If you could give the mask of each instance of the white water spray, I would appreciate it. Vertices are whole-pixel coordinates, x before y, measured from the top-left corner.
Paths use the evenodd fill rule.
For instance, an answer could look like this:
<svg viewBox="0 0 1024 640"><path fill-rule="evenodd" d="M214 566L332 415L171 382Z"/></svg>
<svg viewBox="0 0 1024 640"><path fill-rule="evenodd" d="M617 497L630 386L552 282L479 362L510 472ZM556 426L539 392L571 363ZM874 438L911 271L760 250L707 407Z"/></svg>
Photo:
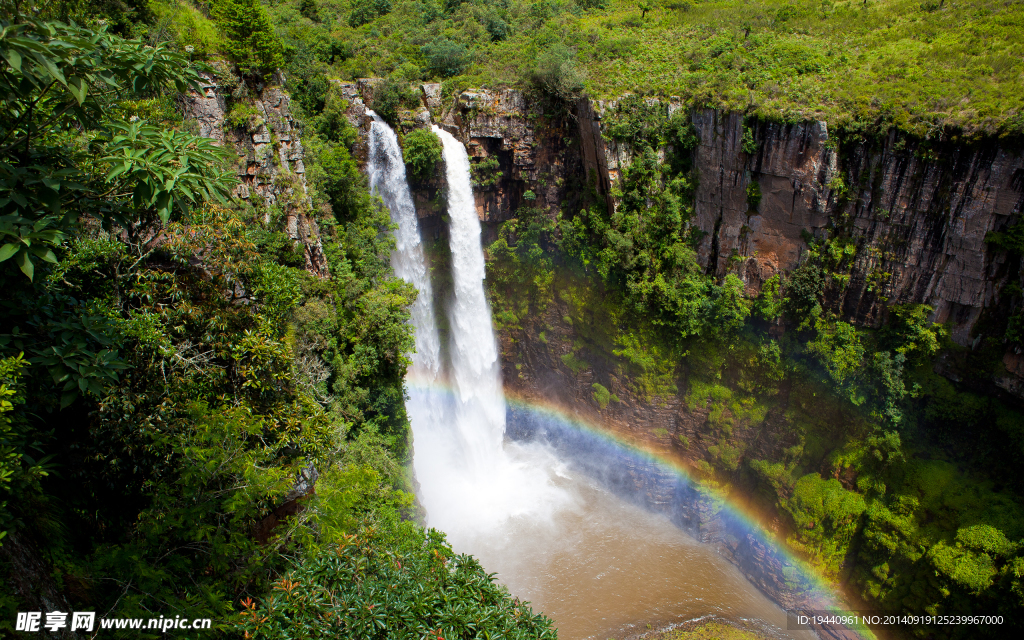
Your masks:
<svg viewBox="0 0 1024 640"><path fill-rule="evenodd" d="M442 140L447 182L454 299L448 314L450 323L451 398L445 422L420 431L414 422L415 454L414 465L429 525L446 532L458 550L480 554L513 533L512 520L525 517L532 522L545 520L569 500L567 493L553 485L553 469L559 467L553 455L540 447L504 443L505 408L497 346L484 287L485 266L480 237L481 231L470 180L470 163L464 146L450 134L435 126L433 130Z"/></svg>
<svg viewBox="0 0 1024 640"><path fill-rule="evenodd" d="M396 134L374 111L367 111L372 118L369 139L368 171L371 191L380 195L398 228L395 232L396 246L391 258L391 264L397 276L415 286L419 293L410 310L416 348L407 377L427 387L436 384L441 371L440 340L434 311L432 286L424 255L415 208L406 177L405 166ZM411 394L406 406L413 428L414 434L444 420L443 402L428 394Z"/></svg>

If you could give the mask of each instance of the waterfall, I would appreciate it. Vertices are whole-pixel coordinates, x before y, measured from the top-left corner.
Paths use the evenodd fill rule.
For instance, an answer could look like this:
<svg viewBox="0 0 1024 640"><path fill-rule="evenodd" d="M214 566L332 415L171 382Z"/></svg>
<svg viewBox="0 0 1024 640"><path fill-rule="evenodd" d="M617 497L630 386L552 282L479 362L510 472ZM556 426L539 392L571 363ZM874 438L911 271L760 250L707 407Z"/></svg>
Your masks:
<svg viewBox="0 0 1024 640"><path fill-rule="evenodd" d="M712 547L699 546L665 519L618 501L595 483L568 468L546 444L508 441L504 438L506 406L502 388L499 346L494 333L485 288L485 262L465 146L450 134L434 126L442 143L446 174L453 290L447 310L449 329L442 345L436 320L433 291L397 136L378 116L372 115L368 169L371 188L386 204L397 227L391 261L396 274L420 291L411 311L416 349L407 376L407 410L413 430L414 469L428 525L444 532L457 552L473 554L518 596L533 600L568 629L567 637L604 637L634 628L633 621L655 615L685 619L706 615L709 609L723 616L785 621L785 615L748 584L734 567L727 567Z"/></svg>
<svg viewBox="0 0 1024 640"><path fill-rule="evenodd" d="M450 244L454 290L454 301L450 308L452 385L456 398L455 425L468 448L466 462L479 468L474 471L482 473L494 467L501 455L505 421L505 408L497 346L492 327L491 315L484 288L485 264L481 243L481 228L475 205L470 178L470 163L464 146L450 134L434 125L434 131L442 140L448 190L448 211L450 219Z"/></svg>
<svg viewBox="0 0 1024 640"><path fill-rule="evenodd" d="M505 411L498 347L491 322L491 314L484 287L485 264L481 241L481 229L472 191L469 160L464 146L449 133L435 126L433 130L442 142L446 170L450 242L454 296L448 312L450 328L449 352L449 395L443 420L428 425L414 420L414 466L429 525L445 532L456 549L480 555L501 546L515 532L514 520L544 521L569 499L552 481L559 466L552 453L541 446L504 443Z"/></svg>
<svg viewBox="0 0 1024 640"><path fill-rule="evenodd" d="M371 110L368 170L371 190L382 198L398 228L395 232L396 247L390 259L396 274L420 291L411 309L416 349L406 378L408 394L406 407L413 430L414 468L429 526L444 531L458 551L480 554L500 549L515 532L515 521L543 522L569 500L565 491L554 485L560 464L546 447L504 443L505 409L498 349L484 286L485 264L470 177L470 166L465 147L447 132L433 127L442 142L448 189L448 206L454 292L448 314L450 333L445 360L436 321L433 290L420 237L419 226L396 133Z"/></svg>
<svg viewBox="0 0 1024 640"><path fill-rule="evenodd" d="M417 216L406 176L405 166L396 134L378 115L368 110L372 119L369 138L368 172L371 192L378 194L385 203L397 228L394 233L396 246L391 256L391 264L397 276L416 287L419 293L410 310L410 321L414 328L415 350L406 379L414 388L435 386L441 373L440 341L433 304L433 292L421 241ZM444 420L443 404L430 394L412 391L406 404L414 434Z"/></svg>

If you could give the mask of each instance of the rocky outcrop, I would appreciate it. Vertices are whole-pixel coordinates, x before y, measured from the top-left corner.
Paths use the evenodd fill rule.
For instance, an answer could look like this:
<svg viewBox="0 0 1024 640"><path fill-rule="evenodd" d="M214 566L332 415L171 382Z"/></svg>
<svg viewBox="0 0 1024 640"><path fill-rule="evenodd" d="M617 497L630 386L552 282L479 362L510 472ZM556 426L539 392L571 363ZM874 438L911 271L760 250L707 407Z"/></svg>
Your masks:
<svg viewBox="0 0 1024 640"><path fill-rule="evenodd" d="M251 105L253 112L242 122L227 122L227 98L214 77L206 75L202 94L192 93L185 98L186 116L196 121L199 135L217 140L221 145L233 147L239 157L235 170L240 182L233 191L236 197L264 206L268 217L271 206L278 208L284 216L284 229L289 238L303 245L307 271L323 278L329 273L305 178L304 152L290 107L288 95L278 86L261 86L254 88L254 97L237 99L243 104Z"/></svg>
<svg viewBox="0 0 1024 640"><path fill-rule="evenodd" d="M695 154L700 181L696 201L696 225L711 234L701 246L701 257L716 275L728 271L730 255L747 257L739 272L756 286L765 273L796 267L806 246L802 233L823 237L843 230L857 241L857 253L849 283L837 304L844 317L873 327L883 323L887 304L924 303L934 307L933 320L952 323L952 337L963 346L972 342L972 329L983 308L993 305L1006 276L1006 254L985 242L986 233L1002 229L1021 213L1024 196L1017 177L1024 168L1024 155L990 147L932 146L892 133L882 141L839 146L830 143L827 127L822 121L791 125L761 124L753 128L756 151L747 153L742 150L743 121L738 115L704 111L693 116L701 142ZM748 205L746 194L749 183L756 182L763 197L755 210Z"/></svg>
<svg viewBox="0 0 1024 640"><path fill-rule="evenodd" d="M400 112L402 131L434 125L443 127L464 142L474 167L474 192L478 214L482 222L497 223L510 219L521 206L537 207L554 217L570 193L569 183L580 171L578 153L571 148L579 143L575 125L565 118L564 110L531 100L522 92L515 90L475 90L462 92L446 105L442 97L441 84L423 84L421 88L421 107ZM363 123L361 114L372 101L377 83L372 79L364 79L354 83L339 84L349 105L349 118L362 134L356 150L364 148L368 124ZM443 171L435 179L412 186L420 217L429 217L443 213L443 206L438 206L443 185Z"/></svg>

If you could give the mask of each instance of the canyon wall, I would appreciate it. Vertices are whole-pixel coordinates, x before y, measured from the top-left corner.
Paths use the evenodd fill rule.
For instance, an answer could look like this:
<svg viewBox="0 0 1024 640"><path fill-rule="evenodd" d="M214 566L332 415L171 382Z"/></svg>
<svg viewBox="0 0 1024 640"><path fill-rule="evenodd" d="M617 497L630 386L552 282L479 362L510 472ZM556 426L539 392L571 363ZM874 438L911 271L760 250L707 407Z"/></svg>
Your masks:
<svg viewBox="0 0 1024 640"><path fill-rule="evenodd" d="M1024 210L1024 152L992 142L948 143L921 141L892 131L882 138L839 137L821 120L790 124L745 121L741 114L701 109L689 114L699 142L691 155L697 184L690 223L703 233L697 257L710 275L738 274L752 295L775 273L794 269L806 258L809 240L844 236L857 247L845 287L830 287L829 304L844 319L869 327L881 327L892 304L923 303L933 307L932 320L948 325L952 339L960 345L976 347L987 331L1000 340L1013 297L999 295L1008 283L1020 286L1020 258L985 240L987 234L1015 224ZM402 131L437 123L463 140L474 163L493 167L476 182L475 197L487 240L494 237L497 225L523 206L538 207L550 216L578 210L582 196L601 199L611 211L616 207L615 187L635 154L630 144L607 136L608 122L618 103L582 99L569 109L510 90L471 90L443 99L440 85L421 85L422 106L402 113ZM414 187L421 224L436 238L443 234L443 175ZM991 383L1024 399L1024 357L1008 352L1005 371L996 373ZM353 104L349 115L357 125L377 81L364 80L342 86ZM678 99L656 102L670 116L685 107ZM747 193L755 184L761 199L753 207ZM986 312L997 321L983 322Z"/></svg>
<svg viewBox="0 0 1024 640"><path fill-rule="evenodd" d="M965 346L977 339L975 329L983 310L998 305L1001 288L1019 272L1019 259L985 241L987 232L1005 230L1024 211L1024 153L991 143L929 143L891 132L881 139L839 141L821 120L790 124L746 122L741 114L701 109L690 114L699 142L693 154L697 186L691 223L704 233L697 255L708 272L720 277L733 271L746 282L751 293L776 272L793 270L805 256L809 237L826 238L841 232L855 239L857 251L849 282L833 304L844 318L866 326L880 327L891 304L922 303L932 306L934 322L950 323L953 340ZM440 85L422 85L423 105L418 113L404 116L403 129L436 122L462 139L474 161L496 159L501 176L476 186L477 209L482 221L492 224L510 218L519 206L537 206L554 216L559 210L573 211L573 200L586 188L594 191L615 207L614 187L631 160L633 148L607 136L605 123L617 102L581 100L570 111L527 98L518 90L464 91L446 105L440 98ZM755 208L748 204L748 186L756 183L762 196ZM368 98L369 81L349 86L351 95ZM669 115L684 107L676 99L659 103ZM423 216L438 212L424 206Z"/></svg>

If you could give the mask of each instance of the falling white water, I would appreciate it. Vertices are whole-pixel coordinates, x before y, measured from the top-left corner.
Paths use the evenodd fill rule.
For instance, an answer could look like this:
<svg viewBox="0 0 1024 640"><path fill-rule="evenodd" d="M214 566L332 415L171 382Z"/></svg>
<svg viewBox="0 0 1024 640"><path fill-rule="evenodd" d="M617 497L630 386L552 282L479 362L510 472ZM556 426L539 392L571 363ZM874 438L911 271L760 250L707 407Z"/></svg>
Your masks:
<svg viewBox="0 0 1024 640"><path fill-rule="evenodd" d="M433 130L442 140L447 182L454 298L448 314L450 323L451 397L445 422L420 430L414 422L415 469L429 525L446 532L458 551L482 553L513 532L512 520L526 518L532 522L546 520L569 500L567 493L555 485L558 464L553 455L539 446L526 447L504 442L505 408L497 347L484 288L485 266L480 236L481 232L470 181L470 166L465 147L450 134L435 126Z"/></svg>
<svg viewBox="0 0 1024 640"><path fill-rule="evenodd" d="M430 387L437 383L441 368L440 343L433 303L433 292L421 242L417 216L407 180L404 162L396 134L378 115L368 110L372 120L369 139L368 171L371 191L380 195L398 228L395 232L396 247L391 257L391 264L397 276L415 286L419 293L410 310L410 320L414 328L416 350L407 376L416 383ZM428 394L412 394L406 404L414 433L444 420L443 403L435 396Z"/></svg>

